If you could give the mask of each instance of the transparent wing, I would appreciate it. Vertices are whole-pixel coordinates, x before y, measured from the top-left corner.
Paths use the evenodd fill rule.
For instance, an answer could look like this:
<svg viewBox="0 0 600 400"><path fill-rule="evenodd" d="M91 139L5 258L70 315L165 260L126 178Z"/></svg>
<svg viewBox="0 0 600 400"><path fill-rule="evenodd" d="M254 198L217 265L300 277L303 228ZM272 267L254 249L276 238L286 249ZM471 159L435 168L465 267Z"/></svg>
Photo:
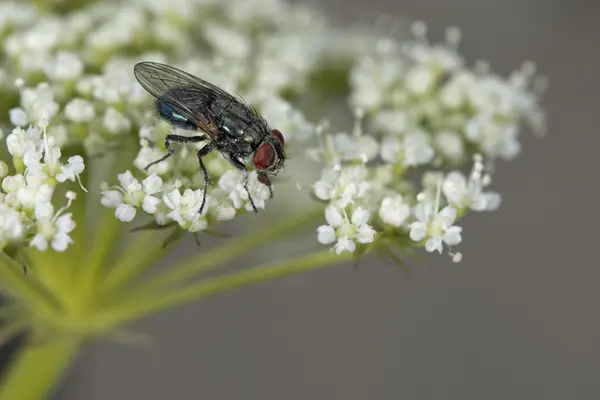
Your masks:
<svg viewBox="0 0 600 400"><path fill-rule="evenodd" d="M216 100L225 100L234 103L240 103L238 99L216 86L190 74L168 65L152 62L142 62L134 65L134 74L140 85L157 99L166 103L178 113L203 130L210 134L216 127L216 117L210 106Z"/></svg>

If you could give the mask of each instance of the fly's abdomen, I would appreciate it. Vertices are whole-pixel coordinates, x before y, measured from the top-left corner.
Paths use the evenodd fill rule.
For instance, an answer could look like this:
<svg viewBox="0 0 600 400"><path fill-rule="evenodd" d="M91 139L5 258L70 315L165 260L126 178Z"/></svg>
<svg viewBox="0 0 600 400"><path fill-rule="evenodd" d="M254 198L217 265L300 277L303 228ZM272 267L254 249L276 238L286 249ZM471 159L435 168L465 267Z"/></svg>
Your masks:
<svg viewBox="0 0 600 400"><path fill-rule="evenodd" d="M195 130L198 128L186 118L182 115L177 113L172 107L165 102L158 100L156 104L159 115L164 119L170 123L180 128L187 130Z"/></svg>

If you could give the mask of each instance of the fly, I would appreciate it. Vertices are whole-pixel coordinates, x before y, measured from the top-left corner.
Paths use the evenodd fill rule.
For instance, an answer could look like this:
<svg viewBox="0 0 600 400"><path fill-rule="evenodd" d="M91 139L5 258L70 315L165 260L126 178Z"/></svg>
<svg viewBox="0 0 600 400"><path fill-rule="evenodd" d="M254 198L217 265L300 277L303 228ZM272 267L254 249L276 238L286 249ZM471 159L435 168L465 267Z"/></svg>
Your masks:
<svg viewBox="0 0 600 400"><path fill-rule="evenodd" d="M204 195L199 211L201 214L205 206L209 177L202 158L214 150L224 155L231 165L243 173L245 186L253 211L258 212L248 189L248 181L249 171L245 161L250 157L259 181L269 187L271 199L274 194L269 176L275 175L284 167L285 157L283 133L276 129L271 129L265 119L251 106L239 97L235 97L218 87L179 69L163 64L152 62L140 62L134 66L135 77L143 88L155 97L155 107L160 117L174 126L200 134L190 137L170 134L166 136L164 144L169 153L145 167L146 172L152 165L162 162L176 153L170 143L207 143L204 147L198 151L197 157L204 179Z"/></svg>

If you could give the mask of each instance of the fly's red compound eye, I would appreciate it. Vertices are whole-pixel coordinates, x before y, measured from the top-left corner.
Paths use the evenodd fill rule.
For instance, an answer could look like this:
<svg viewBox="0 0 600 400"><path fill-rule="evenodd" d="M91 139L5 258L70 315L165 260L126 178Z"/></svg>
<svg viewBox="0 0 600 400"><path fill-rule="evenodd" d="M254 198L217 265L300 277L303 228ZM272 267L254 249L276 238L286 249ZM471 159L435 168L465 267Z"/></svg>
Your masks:
<svg viewBox="0 0 600 400"><path fill-rule="evenodd" d="M262 170L268 169L274 164L276 156L275 157L275 152L271 144L267 143L263 143L258 149L255 154L253 158L254 165L257 169Z"/></svg>
<svg viewBox="0 0 600 400"><path fill-rule="evenodd" d="M283 147L284 144L284 138L282 134L279 130L275 129L274 128L271 132L273 136L274 135L281 143Z"/></svg>

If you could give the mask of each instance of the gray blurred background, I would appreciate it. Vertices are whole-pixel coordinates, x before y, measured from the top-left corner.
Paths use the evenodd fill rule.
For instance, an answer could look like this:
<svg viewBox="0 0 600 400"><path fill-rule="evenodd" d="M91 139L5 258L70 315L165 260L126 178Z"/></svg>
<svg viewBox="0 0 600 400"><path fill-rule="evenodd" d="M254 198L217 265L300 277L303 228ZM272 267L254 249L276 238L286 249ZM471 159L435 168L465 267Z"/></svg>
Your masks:
<svg viewBox="0 0 600 400"><path fill-rule="evenodd" d="M600 153L600 3L589 0L310 0L329 12L338 22L372 24L381 13L418 18L428 23L432 38L441 39L444 27L455 24L463 30L463 52L471 62L483 57L504 75L527 59L537 61L540 71L551 79L546 101L551 132L544 141L528 135L524 138L524 152L515 162L500 165L494 187L503 194L503 207L496 213L473 215L464 222L463 264L453 265L447 257L427 257L429 266L417 266L411 279L394 268L371 259L356 269L348 266L247 289L163 314L136 326L137 330L151 333L157 341L152 349L101 343L88 350L78 362L57 398L61 400L270 399L379 399L600 399L600 323L598 315L600 271L598 257L598 177Z"/></svg>

